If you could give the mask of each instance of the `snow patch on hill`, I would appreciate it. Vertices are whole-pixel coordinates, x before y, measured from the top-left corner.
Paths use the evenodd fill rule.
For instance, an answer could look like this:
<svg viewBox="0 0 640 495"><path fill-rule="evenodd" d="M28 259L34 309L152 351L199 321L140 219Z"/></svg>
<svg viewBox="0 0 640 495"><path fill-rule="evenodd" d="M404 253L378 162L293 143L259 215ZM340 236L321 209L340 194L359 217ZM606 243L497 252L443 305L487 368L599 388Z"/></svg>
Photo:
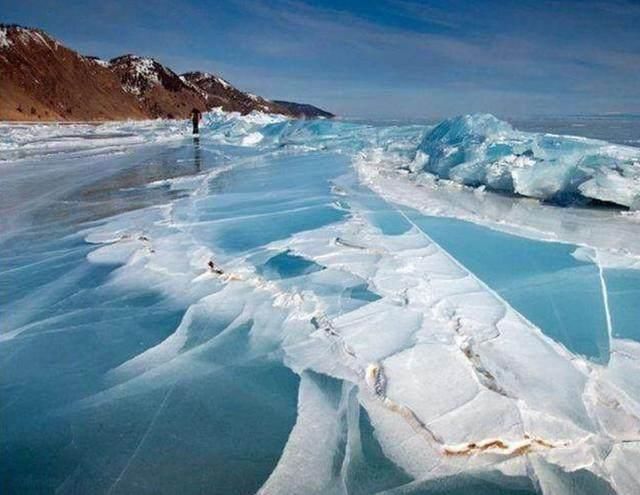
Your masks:
<svg viewBox="0 0 640 495"><path fill-rule="evenodd" d="M8 48L12 44L8 37L8 35L7 28L3 27L0 27L0 48Z"/></svg>
<svg viewBox="0 0 640 495"><path fill-rule="evenodd" d="M209 95L203 90L195 84L194 84L187 79L184 75L180 75L179 78L184 84L194 91L201 95L205 100L209 100Z"/></svg>
<svg viewBox="0 0 640 495"><path fill-rule="evenodd" d="M109 62L98 58L93 58L95 59L92 59L95 63L103 67L108 68L110 67L110 63Z"/></svg>
<svg viewBox="0 0 640 495"><path fill-rule="evenodd" d="M159 83L158 75L155 69L153 60L148 58L141 58L134 61L132 65L135 72L138 76L143 78L150 82L155 84Z"/></svg>
<svg viewBox="0 0 640 495"><path fill-rule="evenodd" d="M160 64L151 58L132 55L127 55L110 60L109 65L124 74L121 77L123 89L128 92L139 96L149 89L160 84L163 80L173 78L172 74Z"/></svg>
<svg viewBox="0 0 640 495"><path fill-rule="evenodd" d="M42 35L38 30L20 27L21 26L0 26L0 48L7 48L14 44L15 38L16 38L23 44L37 43L45 46L53 50L53 48L47 37ZM57 42L53 41L54 47L58 46ZM14 40L10 39L13 35Z"/></svg>
<svg viewBox="0 0 640 495"><path fill-rule="evenodd" d="M213 76L216 81L220 84L226 89L229 89L231 86L232 85L220 77L214 76ZM210 74L207 74L207 76L210 76Z"/></svg>

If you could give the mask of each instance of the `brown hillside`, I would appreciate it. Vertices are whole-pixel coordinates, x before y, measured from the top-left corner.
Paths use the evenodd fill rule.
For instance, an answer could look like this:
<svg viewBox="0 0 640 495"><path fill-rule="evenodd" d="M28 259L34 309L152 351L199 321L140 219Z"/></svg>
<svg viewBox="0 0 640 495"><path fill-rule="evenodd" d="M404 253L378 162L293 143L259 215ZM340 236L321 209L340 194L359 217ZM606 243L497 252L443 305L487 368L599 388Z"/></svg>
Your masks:
<svg viewBox="0 0 640 495"><path fill-rule="evenodd" d="M134 118L147 118L145 113L134 96L125 92L113 72L93 59L82 56L60 44L41 31L12 26L0 27L0 119L7 120L104 120Z"/></svg>
<svg viewBox="0 0 640 495"><path fill-rule="evenodd" d="M294 117L326 117L332 115L309 105L272 101L239 90L218 76L201 72L190 72L180 76L154 59L128 55L115 58L108 62L93 57L85 56L65 47L41 30L0 24L0 121L96 121L159 118L187 118L194 107L202 111L218 107L228 111L235 111L245 114L255 111L277 113Z"/></svg>

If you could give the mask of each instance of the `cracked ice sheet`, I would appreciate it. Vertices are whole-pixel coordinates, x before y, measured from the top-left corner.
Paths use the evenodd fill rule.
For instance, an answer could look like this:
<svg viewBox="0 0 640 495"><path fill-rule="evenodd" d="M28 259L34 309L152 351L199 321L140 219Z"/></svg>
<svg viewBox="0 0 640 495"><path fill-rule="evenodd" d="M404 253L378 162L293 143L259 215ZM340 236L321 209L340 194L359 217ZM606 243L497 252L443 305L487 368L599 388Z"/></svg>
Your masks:
<svg viewBox="0 0 640 495"><path fill-rule="evenodd" d="M350 265L362 276L369 276L369 285L384 298L334 320L335 329L354 357L337 354L337 359L360 376L369 362L378 362L384 370L387 382L386 395L396 403L410 407L419 419L446 443L458 443L498 437L507 443L521 440L525 435L559 443L554 449L540 450L534 454L569 472L584 468L615 484L614 474L605 467L607 445L620 445L621 440L639 440L637 425L637 394L633 400L612 383L636 375L638 362L626 357L626 372L606 380L620 368L615 356L607 368L596 366L572 355L542 333L415 229L401 236L385 237L357 217L349 222L296 236L285 244L292 251L324 265L349 270ZM450 460L398 415L363 390L360 397L370 416L386 454L418 480L496 464L506 474L526 474L533 467L521 458L489 454ZM285 349L294 369L310 368L348 380L354 377L338 364L312 358L327 343L321 335L312 335L308 343ZM478 367L478 360L467 359L464 349L469 343L501 393L485 386L487 376ZM606 394L592 391L593 381L606 382ZM618 431L605 431L601 424L621 421ZM354 252L362 253L362 263L353 263ZM341 246L335 242L337 238L353 241Z"/></svg>
<svg viewBox="0 0 640 495"><path fill-rule="evenodd" d="M420 480L484 469L498 470L508 476L546 476L548 463L565 472L587 469L609 483L625 477L626 449L610 460L606 453L624 442L637 441L637 397L632 386L638 363L625 355L624 368L618 364L616 354L607 368L588 364L545 336L416 228L398 236L384 236L356 212L349 221L298 234L266 246L267 252L292 252L326 269L289 280L268 281L260 277L247 258L224 256L198 244L197 238L166 221L162 208L147 211L154 228L144 229L150 244L130 237L114 242L122 232L128 232L127 223L140 224L137 214L125 215L87 238L108 243L88 256L92 262L127 262L113 276L110 283L126 287L150 284L176 299L196 301L173 336L113 371L114 386L90 400L95 403L129 395L175 376L197 376L206 371L198 366L200 354L215 351L217 339L193 340L193 317L201 311L203 322L225 310L232 313L225 325L231 329L251 320L251 351L283 349L285 363L300 375L310 370L355 384L385 454L414 478ZM286 479L292 462L313 443L309 423L302 414L271 480ZM364 282L382 299L345 311L331 292L317 289L358 284ZM445 455L441 446L426 433L426 429L453 448L497 438L511 455L502 455L499 448L469 455ZM219 281L204 269L206 259L213 254L235 278ZM554 448L537 448L528 456L518 456L514 446L526 446L527 436L542 439ZM366 376L373 363L382 370L387 385L376 391ZM329 315L333 329L312 328L311 317L320 313ZM335 472L327 469L312 482L322 486L335 486ZM205 286L220 288L219 292L198 300ZM545 464L530 464L533 458L544 458ZM236 311L226 301L242 302ZM330 421L318 435L329 434ZM333 416L343 414L332 406Z"/></svg>

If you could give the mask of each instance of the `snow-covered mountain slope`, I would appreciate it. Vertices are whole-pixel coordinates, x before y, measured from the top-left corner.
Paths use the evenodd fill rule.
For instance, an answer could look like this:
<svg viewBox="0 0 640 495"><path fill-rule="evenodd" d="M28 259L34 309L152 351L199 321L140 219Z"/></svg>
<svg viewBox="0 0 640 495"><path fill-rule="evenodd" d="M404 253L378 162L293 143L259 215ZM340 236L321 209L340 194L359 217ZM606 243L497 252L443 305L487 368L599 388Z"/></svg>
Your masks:
<svg viewBox="0 0 640 495"><path fill-rule="evenodd" d="M196 88L204 95L208 107L220 107L226 111L237 111L244 114L257 110L272 113L285 113L279 107L268 100L245 93L239 90L223 79L213 74L198 71L194 72L188 72L181 75L182 80Z"/></svg>
<svg viewBox="0 0 640 495"><path fill-rule="evenodd" d="M204 95L194 87L185 83L176 73L153 59L129 54L112 59L109 63L112 70L118 77L125 91L136 96L140 104L148 115L155 118L187 118L194 107L203 112L208 109Z"/></svg>
<svg viewBox="0 0 640 495"><path fill-rule="evenodd" d="M250 93L242 92L220 77L210 73L196 71L184 73L180 76L183 81L198 89L205 96L208 107L220 107L226 111L235 111L246 114L256 110L265 112L285 115L298 118L331 118L335 115L311 105L275 100L270 100Z"/></svg>

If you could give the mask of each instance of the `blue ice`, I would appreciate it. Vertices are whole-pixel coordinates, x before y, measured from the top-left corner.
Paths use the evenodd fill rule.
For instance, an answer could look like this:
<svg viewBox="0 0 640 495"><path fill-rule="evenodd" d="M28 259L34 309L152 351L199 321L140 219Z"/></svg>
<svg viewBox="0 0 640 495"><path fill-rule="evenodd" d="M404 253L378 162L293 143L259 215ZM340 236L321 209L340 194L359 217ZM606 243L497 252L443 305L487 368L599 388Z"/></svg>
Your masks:
<svg viewBox="0 0 640 495"><path fill-rule="evenodd" d="M283 357L283 345L298 346L310 323L290 316L270 298L243 285L224 284L207 272L207 259L255 273L283 292L311 294L331 319L376 306L401 308L402 301L385 301L366 277L323 265L322 256L314 260L295 252L295 237L360 217L389 237L399 237L417 227L515 309L570 352L606 366L611 351L598 266L572 256L575 245L522 238L460 220L430 216L385 200L360 183L351 166L354 156L366 146L392 147L397 140L407 145L398 152L411 158L428 129L412 126L380 127L344 122L270 120L266 123L213 115L199 141L180 135L180 124L151 124L143 129L126 123L121 131L84 139L82 128L69 149L13 149L9 164L0 164L0 209L3 231L0 235L0 453L0 477L10 493L255 493L275 470L299 415L300 374ZM315 373L311 379L331 410L341 418L336 430L357 436L358 454L348 451L345 438L340 437L330 472L353 493L374 493L407 485L413 479L388 457L370 417L359 405L357 418L341 416L348 401L356 401L356 389L343 380ZM463 156L445 153L440 145L471 147L481 166L465 168L463 182L484 183L487 164L511 155L540 156L598 150L599 143L560 140L560 149L549 140L516 133L509 126L485 117L486 128L444 125L420 146L431 155L430 172L448 172L466 162ZM640 278L636 269L605 268L614 337L638 341ZM533 491L529 478L505 481L506 476L490 470L482 479L469 474L405 486L407 493L457 493L516 493ZM582 165L591 173L593 198L621 204L628 200L612 196L611 170L624 179L636 169L624 158L616 169L583 155ZM98 264L86 258L99 251L124 245L149 249L147 272L127 256ZM128 140L131 136L149 138L147 144L107 146L99 140ZM41 146L67 145L69 134L43 138ZM507 175L494 175L494 188L510 192ZM261 132L261 142L251 147L242 140L251 132ZM498 130L517 142L487 143ZM577 482L601 486L579 470L572 474ZM166 265L153 263L155 253L177 258ZM360 262L361 250L356 246L343 263ZM87 240L87 233L105 232L103 241ZM593 171L606 168L605 178Z"/></svg>

